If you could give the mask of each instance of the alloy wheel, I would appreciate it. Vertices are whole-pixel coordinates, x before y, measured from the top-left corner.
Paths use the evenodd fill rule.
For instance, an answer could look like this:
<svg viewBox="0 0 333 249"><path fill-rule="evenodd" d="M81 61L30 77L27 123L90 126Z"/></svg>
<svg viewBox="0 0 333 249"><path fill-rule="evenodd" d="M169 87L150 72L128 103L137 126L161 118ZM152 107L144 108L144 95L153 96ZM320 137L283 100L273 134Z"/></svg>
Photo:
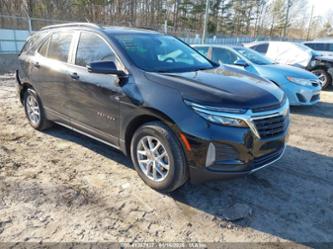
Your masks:
<svg viewBox="0 0 333 249"><path fill-rule="evenodd" d="M145 175L150 179L157 182L163 181L167 177L170 167L170 162L168 153L164 146L160 141L160 140L153 136L143 136L140 140L137 146L137 158L140 168Z"/></svg>
<svg viewBox="0 0 333 249"><path fill-rule="evenodd" d="M41 118L41 114L39 105L37 100L34 96L30 94L27 98L26 101L26 108L28 117L30 121L33 125L38 125L40 122Z"/></svg>
<svg viewBox="0 0 333 249"><path fill-rule="evenodd" d="M313 72L319 79L322 87L324 87L327 83L327 79L328 81L326 74L320 71L313 71Z"/></svg>

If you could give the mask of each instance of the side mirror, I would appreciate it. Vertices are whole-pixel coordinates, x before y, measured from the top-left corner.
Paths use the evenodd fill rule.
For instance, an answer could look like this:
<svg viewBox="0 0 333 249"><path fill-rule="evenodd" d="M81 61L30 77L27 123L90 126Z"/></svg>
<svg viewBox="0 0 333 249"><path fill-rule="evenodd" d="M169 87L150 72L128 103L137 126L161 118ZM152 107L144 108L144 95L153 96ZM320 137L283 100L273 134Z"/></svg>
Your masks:
<svg viewBox="0 0 333 249"><path fill-rule="evenodd" d="M246 63L247 62L241 59L239 59L235 61L234 64L235 65L245 67L250 66Z"/></svg>
<svg viewBox="0 0 333 249"><path fill-rule="evenodd" d="M95 61L97 62L92 62L87 65L88 72L92 73L105 74L111 74L119 76L124 76L126 75L124 71L118 70L114 62L112 61Z"/></svg>

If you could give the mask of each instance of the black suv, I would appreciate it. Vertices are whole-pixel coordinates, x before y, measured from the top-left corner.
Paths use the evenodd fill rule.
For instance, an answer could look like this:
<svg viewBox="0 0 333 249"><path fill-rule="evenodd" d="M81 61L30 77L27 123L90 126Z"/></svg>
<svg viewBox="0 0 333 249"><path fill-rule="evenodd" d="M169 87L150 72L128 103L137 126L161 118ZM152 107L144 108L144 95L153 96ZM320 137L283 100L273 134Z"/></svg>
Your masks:
<svg viewBox="0 0 333 249"><path fill-rule="evenodd" d="M19 57L20 66L17 71L18 91L30 124L36 129L42 130L54 123L64 126L116 148L131 157L136 170L145 183L157 190L164 192L170 192L181 186L188 178L193 182L201 182L210 179L227 178L251 173L279 159L284 152L289 120L289 104L283 92L273 84L261 78L243 71L219 65L207 59L191 47L174 37L147 30L112 27L102 27L92 24L74 23L47 27L32 35L26 43Z"/></svg>

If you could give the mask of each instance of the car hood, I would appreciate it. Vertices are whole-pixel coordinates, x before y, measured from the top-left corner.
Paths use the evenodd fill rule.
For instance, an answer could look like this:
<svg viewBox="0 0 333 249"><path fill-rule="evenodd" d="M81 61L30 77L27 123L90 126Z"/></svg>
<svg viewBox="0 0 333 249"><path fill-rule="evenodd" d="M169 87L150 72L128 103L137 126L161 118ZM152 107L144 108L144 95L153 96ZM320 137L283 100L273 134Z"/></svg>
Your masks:
<svg viewBox="0 0 333 249"><path fill-rule="evenodd" d="M272 64L268 65L256 65L255 67L262 77L268 78L272 80L277 77L281 77L281 75L283 75L287 77L292 77L306 79L315 80L319 79L314 74L310 73L310 72L298 67L285 65L277 64Z"/></svg>
<svg viewBox="0 0 333 249"><path fill-rule="evenodd" d="M161 84L177 89L182 94L183 98L192 101L205 105L222 107L239 108L253 109L253 108L273 106L280 104L283 100L284 94L278 87L262 78L244 71L225 66L214 69L193 72L175 73L146 73L146 77L155 82Z"/></svg>

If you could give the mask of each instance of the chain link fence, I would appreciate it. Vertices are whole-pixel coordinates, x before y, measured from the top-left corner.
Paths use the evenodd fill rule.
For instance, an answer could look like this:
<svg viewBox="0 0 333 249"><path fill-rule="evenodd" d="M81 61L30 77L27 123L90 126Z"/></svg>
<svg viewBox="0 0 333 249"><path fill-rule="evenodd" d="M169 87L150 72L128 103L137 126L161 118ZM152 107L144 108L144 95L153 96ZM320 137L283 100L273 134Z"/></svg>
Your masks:
<svg viewBox="0 0 333 249"><path fill-rule="evenodd" d="M85 21L83 20L61 20L55 19L33 18L18 16L0 15L0 54L17 54L23 46L26 39L32 32L36 31L45 26L56 24L66 23L76 21ZM147 28L170 34L175 35L189 44L197 44L201 43L201 35L192 30L186 29L179 30L165 24L163 25L157 25L147 27L145 26L139 28ZM281 37L257 37L241 36L237 37L213 36L206 39L206 43L212 44L235 45L239 45L258 40L281 40ZM131 23L127 23L111 21L104 17L104 21L97 24L109 26L111 25L120 26L127 26L132 27Z"/></svg>

